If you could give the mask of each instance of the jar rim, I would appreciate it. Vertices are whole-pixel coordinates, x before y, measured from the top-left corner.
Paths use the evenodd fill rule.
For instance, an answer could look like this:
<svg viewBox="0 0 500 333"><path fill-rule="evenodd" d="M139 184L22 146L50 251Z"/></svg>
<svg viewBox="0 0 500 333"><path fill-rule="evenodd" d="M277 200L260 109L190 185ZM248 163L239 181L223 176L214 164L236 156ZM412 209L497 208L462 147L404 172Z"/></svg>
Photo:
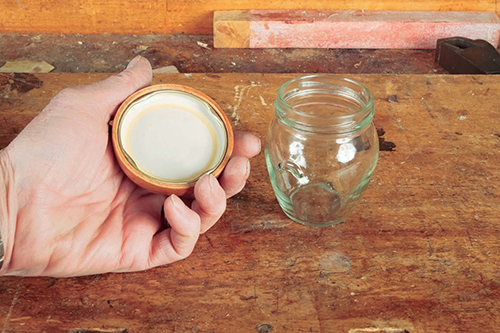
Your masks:
<svg viewBox="0 0 500 333"><path fill-rule="evenodd" d="M283 83L278 90L277 97L283 104L297 112L308 116L322 118L346 118L365 111L372 108L374 103L372 94L370 90L363 84L357 81L344 77L336 75L328 74L312 74L294 78ZM361 108L351 113L340 115L313 115L296 109L288 104L283 98L283 93L288 86L296 82L308 80L315 78L334 78L340 81L345 81L355 85L359 87L367 94L368 98L368 102Z"/></svg>
<svg viewBox="0 0 500 333"><path fill-rule="evenodd" d="M315 132L319 130L323 132L337 133L341 133L357 131L368 126L372 119L374 114L374 105L373 96L369 89L364 85L354 80L337 75L325 74L312 74L291 79L282 84L278 91L275 103L276 111L277 116L288 125L304 131ZM360 108L357 108L353 111L338 115L321 115L305 112L289 104L288 99L286 101L287 91L293 84L297 84L298 88L293 89L289 89L289 92L297 91L295 96L290 97L290 99L300 96L299 88L304 87L305 88L309 87L313 88L320 87L329 88L335 92L335 87L343 89L343 97L358 104ZM305 119L309 119L312 123L290 119L297 116ZM300 84L301 80L303 82L310 82L309 86ZM311 89L311 94L321 92L318 90ZM313 126L312 122L320 123ZM304 88L304 95L308 92Z"/></svg>

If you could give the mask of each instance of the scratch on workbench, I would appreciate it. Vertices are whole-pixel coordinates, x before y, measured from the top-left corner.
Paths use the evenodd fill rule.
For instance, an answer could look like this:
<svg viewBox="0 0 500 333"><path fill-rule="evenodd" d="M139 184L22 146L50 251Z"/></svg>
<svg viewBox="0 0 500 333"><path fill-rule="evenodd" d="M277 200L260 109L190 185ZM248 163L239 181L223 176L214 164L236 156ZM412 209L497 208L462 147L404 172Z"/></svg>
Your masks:
<svg viewBox="0 0 500 333"><path fill-rule="evenodd" d="M256 84L253 80L250 85L248 85L244 86L240 91L240 86L238 85L234 87L235 93L234 99L235 103L236 104L232 107L233 111L231 115L231 117L235 122L239 122L240 120L239 113L239 109L243 100L248 94L251 89L251 88L255 87L260 86L260 84Z"/></svg>
<svg viewBox="0 0 500 333"><path fill-rule="evenodd" d="M186 2L180 10L177 15L179 15L180 16L185 10L190 3L191 2L187 1Z"/></svg>
<svg viewBox="0 0 500 333"><path fill-rule="evenodd" d="M260 226L261 224L262 229L283 229L288 226L294 223L293 221L286 219L278 219L276 220L267 220L261 221Z"/></svg>
<svg viewBox="0 0 500 333"><path fill-rule="evenodd" d="M255 230L263 230L280 229L284 229L288 226L293 224L294 222L290 220L286 219L273 219L269 220L264 220L257 223L253 223L243 226L237 225L239 226L232 225L231 228L233 232L241 233L242 232L247 232Z"/></svg>
<svg viewBox="0 0 500 333"><path fill-rule="evenodd" d="M332 253L327 253L321 256L318 263L318 268L320 269L320 273L321 277L333 273L341 273L349 271L351 268L351 259L342 253L336 252L330 252Z"/></svg>
<svg viewBox="0 0 500 333"><path fill-rule="evenodd" d="M434 251L430 238L428 234L428 231L425 225L425 224L424 220L421 220L421 223L424 229L424 232L429 249L429 257L432 256L432 255Z"/></svg>
<svg viewBox="0 0 500 333"><path fill-rule="evenodd" d="M267 106L268 105L265 101L263 97L260 95L259 95L261 102L262 106Z"/></svg>
<svg viewBox="0 0 500 333"><path fill-rule="evenodd" d="M254 296L253 296L255 300L258 298L257 293L257 288L256 286L257 280L258 279L254 278L254 285L253 283L254 291ZM255 269L253 270L254 276L255 278Z"/></svg>
<svg viewBox="0 0 500 333"><path fill-rule="evenodd" d="M279 299L280 297L279 292L279 288L276 292L276 308L275 313L279 313Z"/></svg>
<svg viewBox="0 0 500 333"><path fill-rule="evenodd" d="M211 248L215 248L214 247L213 243L210 237L205 233L205 235L204 233L205 237L207 240Z"/></svg>
<svg viewBox="0 0 500 333"><path fill-rule="evenodd" d="M439 197L441 202L443 205L443 206L447 206L447 205L442 196L442 195L439 190L436 189L436 191Z"/></svg>
<svg viewBox="0 0 500 333"><path fill-rule="evenodd" d="M437 117L433 114L425 101L422 102L424 107L431 117L431 118L435 118Z"/></svg>
<svg viewBox="0 0 500 333"><path fill-rule="evenodd" d="M89 284L93 284L97 282L97 280L98 282L101 276L98 274L96 276L95 274L92 280Z"/></svg>
<svg viewBox="0 0 500 333"><path fill-rule="evenodd" d="M404 329L396 328L362 328L358 329L350 329L348 333L377 333L381 332L392 333L409 333L408 330Z"/></svg>
<svg viewBox="0 0 500 333"><path fill-rule="evenodd" d="M397 126L399 130L404 131L404 129L402 125L401 118L397 117L399 118L396 118L397 125L395 126Z"/></svg>
<svg viewBox="0 0 500 333"><path fill-rule="evenodd" d="M470 241L470 246L473 247L474 247L473 244L470 234L468 230L469 229L466 229L466 233L468 237L469 243Z"/></svg>
<svg viewBox="0 0 500 333"><path fill-rule="evenodd" d="M32 318L30 317L32 316L24 316L26 317L22 317L14 318L10 319L10 322L15 322L24 321Z"/></svg>
<svg viewBox="0 0 500 333"><path fill-rule="evenodd" d="M8 312L6 317L4 325L2 331L2 333L5 333L9 323L12 312L14 307L17 302L24 280L24 278L22 278L18 286L17 287L14 297L12 301Z"/></svg>
<svg viewBox="0 0 500 333"><path fill-rule="evenodd" d="M441 231L445 231L445 230L442 226L438 220L435 220L433 223L437 224L439 226L441 230Z"/></svg>

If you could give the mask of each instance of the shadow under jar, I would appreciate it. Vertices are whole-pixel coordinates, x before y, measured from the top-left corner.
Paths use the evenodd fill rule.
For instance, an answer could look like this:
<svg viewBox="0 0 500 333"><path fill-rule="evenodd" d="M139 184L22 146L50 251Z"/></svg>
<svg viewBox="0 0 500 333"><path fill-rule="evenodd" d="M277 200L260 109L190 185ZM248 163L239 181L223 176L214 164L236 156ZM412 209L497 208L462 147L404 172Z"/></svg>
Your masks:
<svg viewBox="0 0 500 333"><path fill-rule="evenodd" d="M275 117L271 123L267 133L265 153L267 166L273 188L281 208L293 221L312 226L326 226L343 222L353 210L367 187L377 162L379 149L377 132L372 122L374 111L373 97L369 90L363 85L352 80L328 75L312 75L297 78L285 83L280 87L275 104Z"/></svg>

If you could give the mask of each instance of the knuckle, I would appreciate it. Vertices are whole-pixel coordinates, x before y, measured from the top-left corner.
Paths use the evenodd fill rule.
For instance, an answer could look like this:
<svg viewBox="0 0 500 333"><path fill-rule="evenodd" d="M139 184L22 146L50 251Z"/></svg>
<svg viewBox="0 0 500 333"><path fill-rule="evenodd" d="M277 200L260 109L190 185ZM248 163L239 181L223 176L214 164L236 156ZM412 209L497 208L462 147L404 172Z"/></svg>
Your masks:
<svg viewBox="0 0 500 333"><path fill-rule="evenodd" d="M226 208L226 201L224 200L222 204L211 206L205 207L204 211L210 216L219 218L224 212Z"/></svg>
<svg viewBox="0 0 500 333"><path fill-rule="evenodd" d="M177 244L178 245L174 248L177 255L177 260L181 260L185 259L191 255L195 247L189 244L181 244L183 245Z"/></svg>
<svg viewBox="0 0 500 333"><path fill-rule="evenodd" d="M192 248L185 250L179 252L181 253L178 253L180 261L181 260L183 260L187 258L192 254L193 250L193 248Z"/></svg>

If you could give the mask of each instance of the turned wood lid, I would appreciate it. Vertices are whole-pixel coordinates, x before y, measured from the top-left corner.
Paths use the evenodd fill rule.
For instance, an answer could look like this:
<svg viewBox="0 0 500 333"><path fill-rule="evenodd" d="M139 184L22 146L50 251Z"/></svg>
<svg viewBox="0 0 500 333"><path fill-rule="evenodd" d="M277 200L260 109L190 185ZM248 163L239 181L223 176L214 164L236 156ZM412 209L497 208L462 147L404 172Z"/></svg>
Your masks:
<svg viewBox="0 0 500 333"><path fill-rule="evenodd" d="M147 87L138 91L127 98L118 109L112 124L112 143L116 158L123 171L135 184L154 193L165 195L175 194L182 195L192 192L195 183L203 174L210 173L218 178L231 156L234 144L233 132L230 121L220 106L212 98L197 90L186 86L170 84L162 84Z"/></svg>

